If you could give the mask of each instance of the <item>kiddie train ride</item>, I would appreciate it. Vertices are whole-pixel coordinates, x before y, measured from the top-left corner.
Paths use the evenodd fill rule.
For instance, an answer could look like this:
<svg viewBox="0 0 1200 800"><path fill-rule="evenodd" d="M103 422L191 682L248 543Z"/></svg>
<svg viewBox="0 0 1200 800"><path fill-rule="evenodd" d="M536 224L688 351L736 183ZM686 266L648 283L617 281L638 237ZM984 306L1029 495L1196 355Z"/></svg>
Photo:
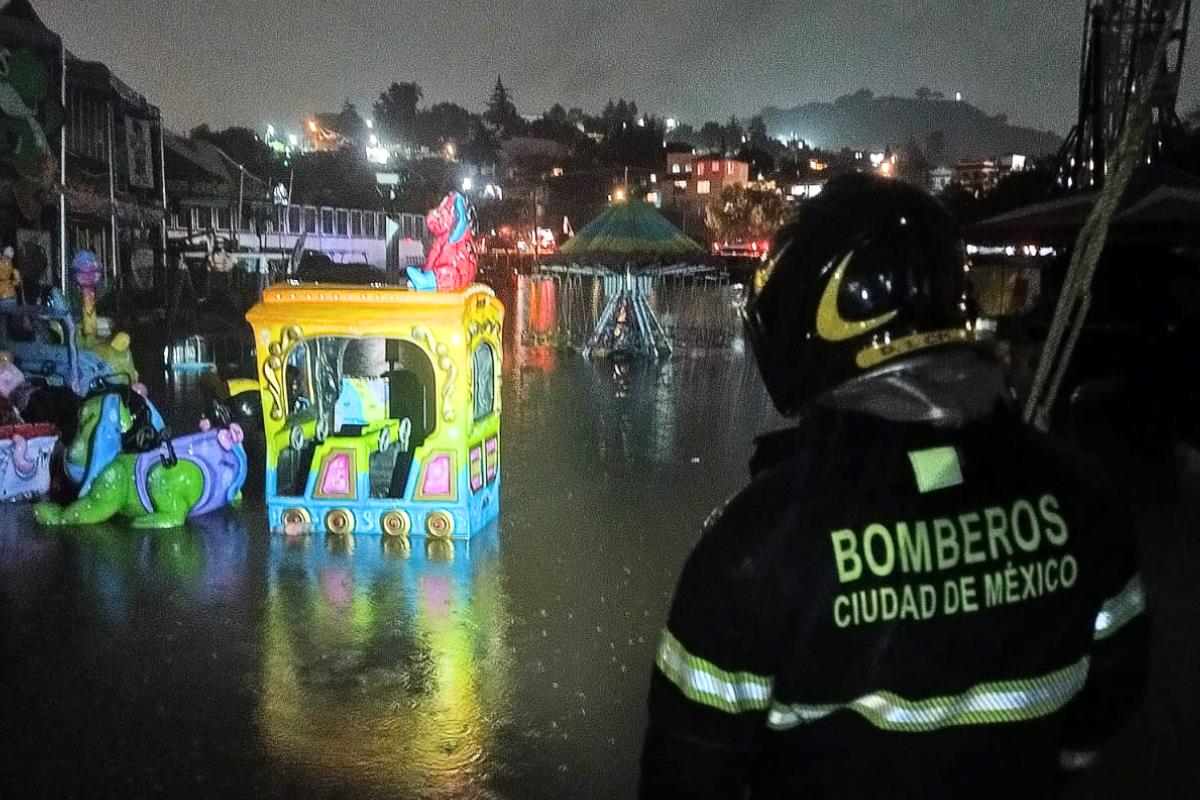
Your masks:
<svg viewBox="0 0 1200 800"><path fill-rule="evenodd" d="M498 517L500 473L500 376L503 306L489 287L475 284L474 217L465 198L454 192L427 217L436 237L423 270L410 270L409 287L286 283L268 288L246 317L254 330L266 453L265 494L271 528L287 532L374 533L397 537L423 535L436 539L468 539Z"/></svg>

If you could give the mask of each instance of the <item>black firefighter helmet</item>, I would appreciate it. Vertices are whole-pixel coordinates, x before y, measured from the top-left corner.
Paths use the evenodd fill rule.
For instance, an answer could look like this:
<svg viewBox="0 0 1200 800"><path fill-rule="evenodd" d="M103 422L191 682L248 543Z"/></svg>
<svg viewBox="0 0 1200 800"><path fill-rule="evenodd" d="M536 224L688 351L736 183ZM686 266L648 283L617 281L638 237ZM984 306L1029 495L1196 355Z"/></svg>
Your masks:
<svg viewBox="0 0 1200 800"><path fill-rule="evenodd" d="M900 181L862 175L852 175L830 181L818 196L804 204L796 216L776 234L770 258L755 271L745 311L746 327L763 379L776 407L785 415L795 414L818 395L847 381L895 364L900 359L935 348L973 343L973 304L968 296L966 251L954 217L932 196Z"/></svg>

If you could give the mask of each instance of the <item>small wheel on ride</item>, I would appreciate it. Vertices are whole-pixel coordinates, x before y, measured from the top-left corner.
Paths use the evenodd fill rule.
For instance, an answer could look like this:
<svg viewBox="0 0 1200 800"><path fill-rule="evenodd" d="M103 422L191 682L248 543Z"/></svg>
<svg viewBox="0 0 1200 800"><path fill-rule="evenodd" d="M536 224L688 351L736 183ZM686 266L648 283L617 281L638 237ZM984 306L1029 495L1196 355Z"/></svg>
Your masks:
<svg viewBox="0 0 1200 800"><path fill-rule="evenodd" d="M302 450L305 444L305 438L303 430L299 425L291 429L289 437L289 445L294 451L299 452Z"/></svg>

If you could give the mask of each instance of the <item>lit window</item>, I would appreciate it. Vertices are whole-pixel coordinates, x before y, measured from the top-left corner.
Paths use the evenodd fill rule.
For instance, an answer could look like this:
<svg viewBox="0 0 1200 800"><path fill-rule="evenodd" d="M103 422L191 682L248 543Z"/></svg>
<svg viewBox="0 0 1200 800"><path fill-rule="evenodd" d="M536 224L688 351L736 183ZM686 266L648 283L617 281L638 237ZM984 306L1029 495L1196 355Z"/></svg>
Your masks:
<svg viewBox="0 0 1200 800"><path fill-rule="evenodd" d="M675 187L679 189L686 189L688 184L686 180L679 180L674 183Z"/></svg>
<svg viewBox="0 0 1200 800"><path fill-rule="evenodd" d="M672 165L672 174L679 174L681 171L681 165L677 163Z"/></svg>
<svg viewBox="0 0 1200 800"><path fill-rule="evenodd" d="M713 173L720 173L720 161L713 161L711 168Z"/></svg>
<svg viewBox="0 0 1200 800"><path fill-rule="evenodd" d="M696 165L696 174L701 176L705 174L705 164L702 162Z"/></svg>
<svg viewBox="0 0 1200 800"><path fill-rule="evenodd" d="M732 176L734 173L734 166L733 162L727 162L726 166L727 174Z"/></svg>
<svg viewBox="0 0 1200 800"><path fill-rule="evenodd" d="M697 194L710 194L711 190L711 183L707 179L702 181L698 181L696 188Z"/></svg>
<svg viewBox="0 0 1200 800"><path fill-rule="evenodd" d="M691 166L690 162L689 164L685 165L685 171L690 174L693 170L692 164Z"/></svg>

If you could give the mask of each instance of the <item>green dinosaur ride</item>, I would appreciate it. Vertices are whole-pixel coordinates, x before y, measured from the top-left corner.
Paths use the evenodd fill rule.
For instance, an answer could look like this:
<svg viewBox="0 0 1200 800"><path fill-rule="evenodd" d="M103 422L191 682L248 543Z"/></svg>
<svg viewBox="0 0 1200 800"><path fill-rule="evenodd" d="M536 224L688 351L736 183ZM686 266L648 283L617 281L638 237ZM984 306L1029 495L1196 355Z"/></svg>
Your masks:
<svg viewBox="0 0 1200 800"><path fill-rule="evenodd" d="M80 486L79 499L65 506L42 502L35 507L35 517L40 524L55 526L98 524L118 516L130 519L134 528L169 528L181 526L188 518L204 514L230 504L239 503L249 464L242 443L244 434L237 423L215 428L206 421L201 432L162 442L147 452L123 452L124 438L136 426L123 392L109 391L89 398L81 405L78 434L65 453L67 475Z"/></svg>

